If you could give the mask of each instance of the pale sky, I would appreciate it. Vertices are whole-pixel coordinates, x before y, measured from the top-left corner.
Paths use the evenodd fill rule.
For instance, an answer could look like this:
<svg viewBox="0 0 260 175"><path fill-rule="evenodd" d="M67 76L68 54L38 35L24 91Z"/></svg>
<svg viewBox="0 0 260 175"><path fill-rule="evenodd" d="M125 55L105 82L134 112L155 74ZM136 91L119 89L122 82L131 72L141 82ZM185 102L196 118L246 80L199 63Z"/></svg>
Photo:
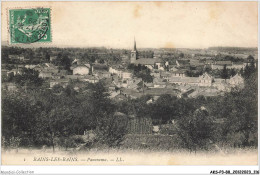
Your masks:
<svg viewBox="0 0 260 175"><path fill-rule="evenodd" d="M7 21L8 8L50 7L51 11L52 43L48 46L54 46L91 47L102 46L110 48L126 48L128 49L133 47L133 39L136 37L137 47L142 48L159 48L163 47L174 48L205 48L213 46L228 46L251 47L257 47L258 43L258 21L257 2L2 2L2 41L7 41L9 36Z"/></svg>

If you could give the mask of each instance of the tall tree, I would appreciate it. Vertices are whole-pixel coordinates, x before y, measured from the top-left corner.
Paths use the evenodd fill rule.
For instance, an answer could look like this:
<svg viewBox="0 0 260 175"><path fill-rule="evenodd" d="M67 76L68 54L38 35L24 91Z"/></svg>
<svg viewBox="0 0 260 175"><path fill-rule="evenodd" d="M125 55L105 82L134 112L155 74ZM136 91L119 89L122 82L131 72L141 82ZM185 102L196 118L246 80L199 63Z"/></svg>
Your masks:
<svg viewBox="0 0 260 175"><path fill-rule="evenodd" d="M199 108L201 109L197 109L194 113L190 113L190 115L183 116L178 122L178 126L177 133L182 145L187 148L191 151L195 151L195 152L199 149L207 149L208 145L210 142L212 137L213 125L213 120L206 109L203 107Z"/></svg>
<svg viewBox="0 0 260 175"><path fill-rule="evenodd" d="M23 69L21 74L18 74L13 77L14 82L19 85L22 86L26 86L31 88L36 87L38 87L42 85L43 83L43 79L39 78L39 72L32 69L27 69L25 68Z"/></svg>
<svg viewBox="0 0 260 175"><path fill-rule="evenodd" d="M228 65L224 65L221 75L221 78L226 79L230 76L228 76L228 71L226 66Z"/></svg>
<svg viewBox="0 0 260 175"><path fill-rule="evenodd" d="M71 63L71 61L67 53L59 53L57 57L53 62L55 65L59 67L59 69L64 69L70 71Z"/></svg>
<svg viewBox="0 0 260 175"><path fill-rule="evenodd" d="M235 69L231 68L233 69L230 69L230 74L229 72L230 76L232 76L236 75L236 73Z"/></svg>

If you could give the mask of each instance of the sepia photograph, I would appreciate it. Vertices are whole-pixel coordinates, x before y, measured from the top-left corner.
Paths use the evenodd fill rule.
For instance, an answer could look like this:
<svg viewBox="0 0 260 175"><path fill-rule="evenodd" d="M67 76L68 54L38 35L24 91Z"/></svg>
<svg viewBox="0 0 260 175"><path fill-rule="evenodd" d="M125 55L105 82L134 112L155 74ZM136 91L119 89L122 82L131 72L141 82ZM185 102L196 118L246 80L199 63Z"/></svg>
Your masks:
<svg viewBox="0 0 260 175"><path fill-rule="evenodd" d="M62 1L23 2L1 1L1 165L181 165L258 165L258 2L218 1L166 2L129 2L125 1L115 2L84 2ZM259 169L255 169L251 174L259 174ZM208 173L219 174L213 171Z"/></svg>

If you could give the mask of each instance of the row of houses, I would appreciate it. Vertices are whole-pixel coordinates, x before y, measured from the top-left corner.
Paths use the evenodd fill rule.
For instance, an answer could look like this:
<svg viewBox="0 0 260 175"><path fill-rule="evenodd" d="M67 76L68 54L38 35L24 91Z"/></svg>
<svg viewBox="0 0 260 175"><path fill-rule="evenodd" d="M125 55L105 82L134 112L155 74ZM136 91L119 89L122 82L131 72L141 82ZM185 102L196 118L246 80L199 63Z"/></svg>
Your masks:
<svg viewBox="0 0 260 175"><path fill-rule="evenodd" d="M152 70L166 71L167 70L171 71L175 71L179 69L184 69L189 70L201 68L206 68L206 67L210 68L214 70L220 70L224 68L225 65L227 69L244 69L248 63L249 62L236 62L236 63L229 61L221 61L207 60L203 61L194 59L186 59L176 60L176 61L171 63L171 64L167 61L162 61L161 59L157 58L139 58L141 59L137 59L134 63L136 65L143 65Z"/></svg>
<svg viewBox="0 0 260 175"><path fill-rule="evenodd" d="M237 74L234 76L230 77L230 79L226 79L216 78L213 77L207 73L204 73L204 74L198 77L186 77L182 75L181 76L177 76L174 74L170 74L164 75L166 74L161 74L161 78L164 80L160 83L167 82L179 85L186 85L204 87L214 87L220 90L224 91L229 89L233 87L240 87L240 88L244 86L244 79L238 74Z"/></svg>
<svg viewBox="0 0 260 175"><path fill-rule="evenodd" d="M133 78L132 73L125 69L119 66L115 67L116 66L110 66L109 68L109 72L112 74L114 74L118 76L120 78L124 80L128 80L132 78Z"/></svg>
<svg viewBox="0 0 260 175"><path fill-rule="evenodd" d="M235 87L237 86L242 87L244 86L244 81L242 77L238 74L237 74L229 79L225 79L215 78L208 74L209 73L204 73L204 74L198 77L186 77L184 73L184 72L173 73L167 72L160 72L162 73L157 73L151 74L155 77L154 78L152 83L145 83L146 87L153 88L166 88L169 84L182 85L186 85L204 87L215 87L221 90L224 90L226 86ZM131 81L127 81L127 86L124 87L129 88L135 89L137 87L138 83L140 83L141 79L137 79L135 78Z"/></svg>
<svg viewBox="0 0 260 175"><path fill-rule="evenodd" d="M158 58L140 58L133 61L132 62L133 64L138 65L143 65L150 69L151 70L157 70L164 71L168 70L171 71L175 71L178 69L186 69L188 70L193 69L204 68L208 67L214 70L220 70L224 68L224 66L229 69L244 69L248 62L236 62L236 63L229 61L221 61L207 60L203 61L195 59L181 59L174 61L176 62L171 62L171 64L167 61L163 61L162 59Z"/></svg>
<svg viewBox="0 0 260 175"><path fill-rule="evenodd" d="M225 79L215 78L206 73L204 73L204 74L198 77L171 77L169 80L170 83L172 83L180 85L188 85L205 87L209 87L214 86L218 88L218 89L222 89L225 85L230 85L228 86L234 87L238 86L239 87L243 87L244 85L244 81L242 77L238 74L237 74L229 79Z"/></svg>
<svg viewBox="0 0 260 175"><path fill-rule="evenodd" d="M74 64L72 65L71 70L73 71L73 75L77 75L75 74L81 75L85 75L92 74L95 76L101 76L104 78L109 78L114 74L123 79L128 79L132 78L132 74L121 65L117 66L118 67L112 66L108 66L105 64L101 64L95 63L92 65L91 65L88 63L83 63L79 60L77 59L73 61Z"/></svg>
<svg viewBox="0 0 260 175"><path fill-rule="evenodd" d="M224 68L225 65L227 69L244 69L248 62L235 62L237 63L230 61L221 61L207 60L203 61L195 59L188 59L186 60L176 60L176 61L177 68L186 68L184 67L197 68L201 67L203 68L208 67L214 70L220 70Z"/></svg>
<svg viewBox="0 0 260 175"><path fill-rule="evenodd" d="M120 93L118 92L113 94L113 98L120 100L123 100L129 98L138 98L144 95L150 95L154 97L158 97L163 94L170 94L179 97L179 98L184 97L189 97L194 98L201 95L204 96L215 96L222 95L226 92L229 92L232 88L236 87L241 88L244 86L244 81L241 76L237 74L229 79L223 79L215 78L206 73L198 77L172 77L167 81L162 80L164 79L158 78L154 78L154 81L150 83L142 82L141 79L133 79L133 81L128 81L128 85L122 88Z"/></svg>
<svg viewBox="0 0 260 175"><path fill-rule="evenodd" d="M9 59L13 61L19 60L20 61L28 61L30 60L24 57L24 56L20 54L21 55L10 55L12 54L8 55Z"/></svg>

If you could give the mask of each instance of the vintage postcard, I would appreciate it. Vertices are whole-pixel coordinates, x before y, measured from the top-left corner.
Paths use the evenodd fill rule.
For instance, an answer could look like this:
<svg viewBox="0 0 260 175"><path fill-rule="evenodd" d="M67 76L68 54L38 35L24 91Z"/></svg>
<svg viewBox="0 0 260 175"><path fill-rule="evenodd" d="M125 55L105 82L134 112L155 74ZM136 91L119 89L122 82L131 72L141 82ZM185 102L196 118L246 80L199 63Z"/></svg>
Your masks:
<svg viewBox="0 0 260 175"><path fill-rule="evenodd" d="M116 2L13 2L3 1L1 5L1 147L1 165L8 165L258 165L258 2ZM260 173L256 169L252 174Z"/></svg>

